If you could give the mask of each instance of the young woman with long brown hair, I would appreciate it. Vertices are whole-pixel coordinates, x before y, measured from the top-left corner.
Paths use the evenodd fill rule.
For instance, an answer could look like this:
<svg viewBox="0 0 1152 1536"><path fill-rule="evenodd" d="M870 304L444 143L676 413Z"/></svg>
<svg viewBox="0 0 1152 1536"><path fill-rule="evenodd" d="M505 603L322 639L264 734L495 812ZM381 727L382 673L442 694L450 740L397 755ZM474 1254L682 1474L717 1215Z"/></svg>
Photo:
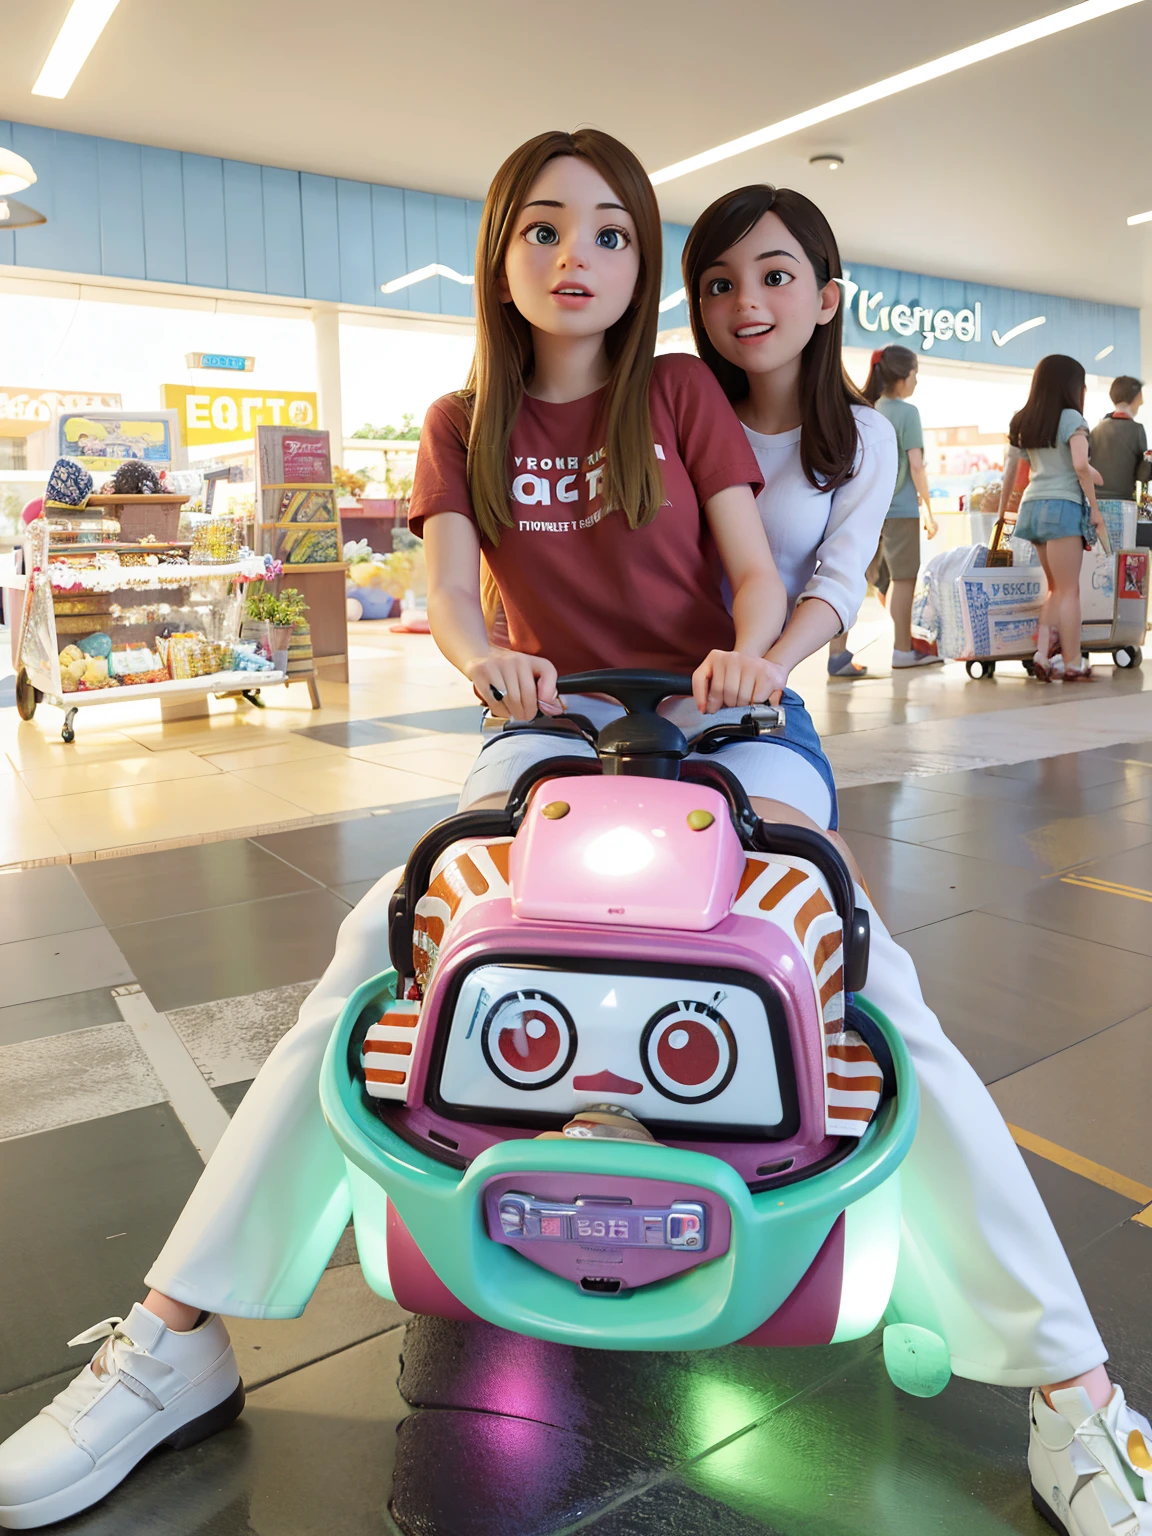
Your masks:
<svg viewBox="0 0 1152 1536"><path fill-rule="evenodd" d="M1081 664L1081 616L1079 583L1085 535L1107 537L1095 494L1102 477L1089 464L1089 426L1083 414L1086 391L1086 369L1075 359L1058 353L1042 358L1035 368L1027 402L1011 419L1001 495L1006 498L1014 486L1022 459L1028 459L1032 473L1022 496L1015 529L1017 537L1033 542L1047 581L1047 593L1041 612L1032 674L1046 683L1051 678L1072 681L1090 678L1091 667ZM1060 648L1056 658L1050 655L1054 633Z"/></svg>
<svg viewBox="0 0 1152 1536"><path fill-rule="evenodd" d="M912 962L870 907L872 942L866 994L900 1029L916 1067L922 1100L918 1134L902 1170L904 1239L889 1316L929 1326L945 1337L956 1375L1006 1386L1045 1386L1032 1392L1029 1461L1035 1501L1068 1536L1105 1536L1110 1531L1152 1532L1152 1431L1108 1379L1104 1348L1061 1244L1020 1155L989 1093L924 1002ZM864 405L844 374L840 358L840 263L834 235L819 209L800 193L756 185L720 197L697 221L685 247L684 274L697 347L733 402L765 478L759 508L790 600L791 618L767 655L776 685L785 682L791 666L852 621L895 479L894 433L881 414Z"/></svg>

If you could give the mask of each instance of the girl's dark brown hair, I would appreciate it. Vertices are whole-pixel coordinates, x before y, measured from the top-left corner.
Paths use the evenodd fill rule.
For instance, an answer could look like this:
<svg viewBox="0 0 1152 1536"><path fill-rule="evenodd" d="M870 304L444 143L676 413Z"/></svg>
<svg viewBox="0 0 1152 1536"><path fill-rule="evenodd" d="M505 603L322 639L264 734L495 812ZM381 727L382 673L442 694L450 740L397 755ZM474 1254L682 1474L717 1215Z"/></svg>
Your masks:
<svg viewBox="0 0 1152 1536"><path fill-rule="evenodd" d="M1052 447L1056 445L1060 416L1064 409L1083 410L1086 382L1085 368L1075 359L1061 354L1052 354L1041 359L1034 371L1028 398L1023 408L1012 417L1009 428L1010 445L1023 449Z"/></svg>
<svg viewBox="0 0 1152 1536"><path fill-rule="evenodd" d="M721 356L708 337L702 318L701 293L704 272L729 249L747 235L766 212L775 212L799 243L814 270L818 287L843 276L836 239L824 215L808 198L793 190L755 183L721 196L698 217L684 248L682 267L693 335L699 355L708 364L733 404L747 397L750 389L746 372ZM801 463L807 480L819 490L833 491L854 475L859 436L851 407L865 402L845 372L842 361L842 315L840 307L828 323L816 327L801 356Z"/></svg>
<svg viewBox="0 0 1152 1536"><path fill-rule="evenodd" d="M633 153L619 141L596 129L581 129L571 134L559 131L544 132L516 149L499 169L489 189L481 218L475 265L476 343L472 367L462 397L471 410L467 471L472 508L482 535L498 545L501 528L514 524L509 499L508 444L534 364L531 328L512 303L501 300L499 290L506 254L530 189L548 162L563 155L585 159L613 189L634 220L640 263L637 286L627 311L605 335L611 370L605 406L604 506L621 509L632 529L651 523L665 498L650 422L649 391L657 330L662 264L662 233L658 207L650 179Z"/></svg>
<svg viewBox="0 0 1152 1536"><path fill-rule="evenodd" d="M869 373L862 392L865 399L872 405L897 382L906 379L918 365L918 355L910 349L897 344L893 344L872 352Z"/></svg>

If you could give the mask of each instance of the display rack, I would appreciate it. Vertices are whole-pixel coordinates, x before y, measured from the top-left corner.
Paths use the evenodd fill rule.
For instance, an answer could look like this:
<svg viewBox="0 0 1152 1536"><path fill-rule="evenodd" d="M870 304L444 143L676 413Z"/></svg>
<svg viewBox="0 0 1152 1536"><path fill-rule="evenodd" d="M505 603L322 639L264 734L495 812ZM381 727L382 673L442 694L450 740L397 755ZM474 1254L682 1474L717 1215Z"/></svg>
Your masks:
<svg viewBox="0 0 1152 1536"><path fill-rule="evenodd" d="M5 577L5 584L22 595L14 649L17 703L21 717L30 720L42 700L64 710L63 740L72 742L77 711L95 705L155 698L174 701L210 694L241 693L255 703L260 687L290 681L282 670L237 670L231 645L238 631L243 585L266 577L264 558L252 557L225 564L189 564L190 543L119 539L107 520L92 526L93 514L70 508L66 513L40 517L25 530L22 573ZM108 681L72 678L61 664L61 652L68 646L99 637L110 649L105 659ZM130 654L130 647L144 647L137 653L163 659L162 666L148 666L149 680L123 683L114 669L115 657ZM173 635L191 636L186 650L197 666L210 666L216 657L234 664L198 675L177 675ZM99 670L99 653L87 649L87 654Z"/></svg>

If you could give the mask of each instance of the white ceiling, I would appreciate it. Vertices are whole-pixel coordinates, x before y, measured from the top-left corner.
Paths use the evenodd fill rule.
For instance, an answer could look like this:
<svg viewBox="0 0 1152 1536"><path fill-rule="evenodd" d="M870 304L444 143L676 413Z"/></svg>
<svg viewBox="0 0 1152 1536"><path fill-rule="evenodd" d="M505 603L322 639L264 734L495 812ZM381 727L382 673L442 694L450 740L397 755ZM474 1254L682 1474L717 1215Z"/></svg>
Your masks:
<svg viewBox="0 0 1152 1536"><path fill-rule="evenodd" d="M56 102L29 92L70 0L0 0L0 114L15 120L361 179L480 197L501 158L519 141L545 128L593 124L624 138L653 169L1058 8L1062 0L851 0L585 0L560 12L535 0L427 0L416 6L389 0L199 0L193 5L122 0L67 99ZM1147 62L1152 56L1152 0L663 186L659 195L666 218L689 222L712 197L746 181L773 180L816 196L833 222L846 255L858 260L1114 302L1152 302L1152 260L1146 286L1145 251L1152 251L1152 225L1129 230L1126 215L1152 207L1152 173L1145 113ZM808 156L827 149L844 154L847 165L834 175L808 167Z"/></svg>

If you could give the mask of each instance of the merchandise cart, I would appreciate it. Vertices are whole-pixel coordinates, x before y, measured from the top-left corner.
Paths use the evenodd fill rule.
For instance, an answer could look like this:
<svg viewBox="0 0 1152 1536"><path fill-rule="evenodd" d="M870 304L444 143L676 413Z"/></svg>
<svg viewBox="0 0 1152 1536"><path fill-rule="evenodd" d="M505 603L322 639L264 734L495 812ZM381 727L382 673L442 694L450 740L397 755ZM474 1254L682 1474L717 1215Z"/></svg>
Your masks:
<svg viewBox="0 0 1152 1536"><path fill-rule="evenodd" d="M1110 653L1117 668L1141 666L1148 615L1150 550L1136 545L1136 506L1134 502L1103 501L1099 504L1109 533L1110 551L1098 544L1084 551L1080 574L1082 656ZM1038 563L1016 564L1009 543L1016 523L1013 513L999 518L989 548L987 565L958 578L968 587L963 599L964 635L974 643L957 650L957 659L963 659L970 678L991 678L999 660L1019 660L1030 675L1035 651L1038 602L1043 596L1043 576ZM985 587L999 587L1002 610L995 615Z"/></svg>
<svg viewBox="0 0 1152 1536"><path fill-rule="evenodd" d="M65 520L42 517L27 528L22 553L24 571L10 570L4 577L7 610L11 614L17 707L21 718L29 721L42 701L66 711L61 734L65 743L75 740L75 718L79 709L144 699L181 700L212 694L240 693L255 704L260 687L289 681L283 670L221 670L238 629L245 582L266 577L266 566L262 556L201 565L188 559L190 545L123 540L105 528L94 530L99 541L75 538L77 527L59 527ZM120 654L158 657L166 636L185 631L187 667L157 665L135 679L132 671L118 676L108 662ZM97 661L98 680L72 676L60 653L68 647ZM74 643L99 637L108 646L103 669L97 653Z"/></svg>

